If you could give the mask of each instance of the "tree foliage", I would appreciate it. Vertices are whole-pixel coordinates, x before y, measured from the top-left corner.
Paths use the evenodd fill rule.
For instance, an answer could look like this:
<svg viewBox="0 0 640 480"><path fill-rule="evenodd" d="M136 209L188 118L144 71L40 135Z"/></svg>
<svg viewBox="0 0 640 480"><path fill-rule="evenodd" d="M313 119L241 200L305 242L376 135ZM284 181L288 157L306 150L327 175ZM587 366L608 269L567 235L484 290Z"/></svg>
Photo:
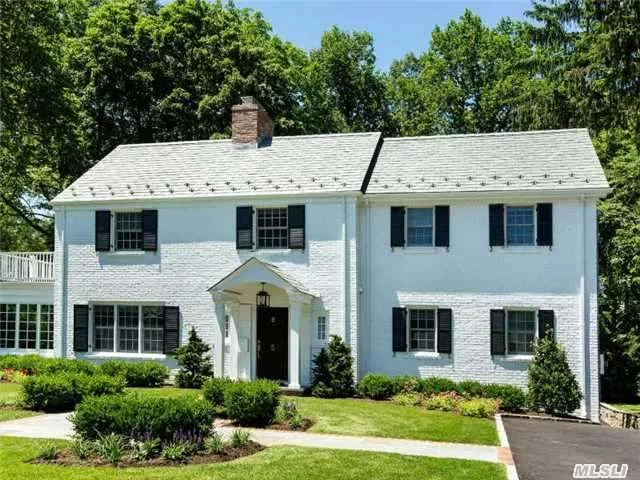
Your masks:
<svg viewBox="0 0 640 480"><path fill-rule="evenodd" d="M175 385L181 388L201 388L204 382L213 376L213 365L211 359L207 354L211 347L198 335L196 330L192 327L189 332L188 342L175 350L175 358L180 368L175 377Z"/></svg>
<svg viewBox="0 0 640 480"><path fill-rule="evenodd" d="M334 398L338 398L351 396L355 392L355 388L353 368L353 359L351 355L351 350L339 336L332 335L326 348L322 348L318 355L313 359L313 375L312 394L317 397Z"/></svg>

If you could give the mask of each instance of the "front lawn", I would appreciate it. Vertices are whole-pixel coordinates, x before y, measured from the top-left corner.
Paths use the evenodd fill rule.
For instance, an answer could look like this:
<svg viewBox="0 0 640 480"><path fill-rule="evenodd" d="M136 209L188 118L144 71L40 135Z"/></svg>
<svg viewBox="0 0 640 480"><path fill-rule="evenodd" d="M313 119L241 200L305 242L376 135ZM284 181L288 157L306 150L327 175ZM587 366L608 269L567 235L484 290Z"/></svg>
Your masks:
<svg viewBox="0 0 640 480"><path fill-rule="evenodd" d="M392 403L357 399L323 399L311 397L286 397L296 402L302 415L310 418L315 422L309 431L315 432L414 439L448 442L499 445L495 424L494 420L468 417L453 413L422 409L415 407L396 405Z"/></svg>
<svg viewBox="0 0 640 480"><path fill-rule="evenodd" d="M126 388L126 392L144 393L142 394L153 396L158 396L168 398L173 398L191 394L199 396L203 393L198 389L188 389L173 387L165 386L167 387L150 388L138 387L132 387Z"/></svg>
<svg viewBox="0 0 640 480"><path fill-rule="evenodd" d="M23 410L16 407L16 403L18 399L21 387L20 384L0 382L0 421L12 420L36 415L39 413L26 410Z"/></svg>
<svg viewBox="0 0 640 480"><path fill-rule="evenodd" d="M612 406L618 409L629 413L640 414L640 403L635 403L637 404L612 404Z"/></svg>
<svg viewBox="0 0 640 480"><path fill-rule="evenodd" d="M391 454L294 447L273 447L252 456L226 463L210 465L192 465L173 467L133 468L91 467L64 467L53 465L24 463L37 455L42 447L50 442L46 440L0 437L0 469L6 477L15 480L31 480L36 477L51 480L128 480L136 479L153 480L207 480L213 478L224 480L244 480L254 478L280 480L314 479L323 480L332 479L369 480L373 478L396 480L401 473L403 479L430 480L456 479L461 480L501 480L507 478L503 465L484 462L405 456ZM55 441L61 447L69 445L62 441Z"/></svg>

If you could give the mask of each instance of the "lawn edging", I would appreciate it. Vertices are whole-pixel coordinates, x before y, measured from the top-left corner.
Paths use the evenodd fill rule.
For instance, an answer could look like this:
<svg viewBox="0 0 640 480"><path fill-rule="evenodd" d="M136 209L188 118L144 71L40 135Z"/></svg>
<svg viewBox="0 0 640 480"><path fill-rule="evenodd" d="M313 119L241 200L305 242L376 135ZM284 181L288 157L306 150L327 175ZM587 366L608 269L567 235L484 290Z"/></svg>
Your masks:
<svg viewBox="0 0 640 480"><path fill-rule="evenodd" d="M516 466L512 454L506 430L502 421L502 414L495 414L496 427L497 431L500 442L500 447L502 450L499 455L508 455L510 459L510 463L506 463L506 471L508 480L519 480Z"/></svg>
<svg viewBox="0 0 640 480"><path fill-rule="evenodd" d="M600 402L599 417L601 422L612 427L636 430L640 430L640 414L630 412L622 410L607 403Z"/></svg>
<svg viewBox="0 0 640 480"><path fill-rule="evenodd" d="M535 420L547 421L564 422L572 423L589 424L596 425L599 423L586 419L568 417L548 416L528 414L504 413L504 412L499 414L504 418L519 418Z"/></svg>

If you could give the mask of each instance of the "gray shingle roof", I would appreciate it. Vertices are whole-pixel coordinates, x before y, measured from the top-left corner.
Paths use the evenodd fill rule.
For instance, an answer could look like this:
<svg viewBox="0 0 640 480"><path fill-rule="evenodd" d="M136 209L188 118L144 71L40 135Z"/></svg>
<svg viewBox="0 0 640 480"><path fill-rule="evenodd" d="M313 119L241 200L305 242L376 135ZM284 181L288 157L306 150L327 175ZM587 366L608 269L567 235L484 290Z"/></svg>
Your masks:
<svg viewBox="0 0 640 480"><path fill-rule="evenodd" d="M384 143L367 190L368 194L427 192L445 193L452 192L515 191L530 190L605 189L609 186L586 129L572 129L507 133L435 136L385 139Z"/></svg>
<svg viewBox="0 0 640 480"><path fill-rule="evenodd" d="M283 194L289 195L328 192L351 192L360 190L381 133L344 134L275 137L271 146L263 148L238 148L228 140L158 143L123 145L116 148L54 199L53 204L74 201L101 201L117 199L208 197Z"/></svg>

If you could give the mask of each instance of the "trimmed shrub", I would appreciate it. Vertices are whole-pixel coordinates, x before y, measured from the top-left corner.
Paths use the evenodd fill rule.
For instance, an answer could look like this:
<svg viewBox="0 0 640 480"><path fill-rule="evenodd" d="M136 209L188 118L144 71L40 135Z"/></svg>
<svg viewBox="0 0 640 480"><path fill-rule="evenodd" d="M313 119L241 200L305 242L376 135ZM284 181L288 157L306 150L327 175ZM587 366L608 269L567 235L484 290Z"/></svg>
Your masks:
<svg viewBox="0 0 640 480"><path fill-rule="evenodd" d="M265 380L257 380L246 382L235 382L228 385L224 393L225 405L228 416L242 425L257 425L262 426L271 423L275 417L276 411L279 402L280 390L276 382Z"/></svg>
<svg viewBox="0 0 640 480"><path fill-rule="evenodd" d="M376 400L385 400L390 398L397 393L398 387L401 384L393 378L382 374L367 374L358 382L357 389L359 394L364 397Z"/></svg>
<svg viewBox="0 0 640 480"><path fill-rule="evenodd" d="M59 412L72 410L78 401L77 394L73 384L68 377L58 376L43 375L41 376L30 376L22 383L22 397L21 401L24 407L31 410L36 410L48 412Z"/></svg>
<svg viewBox="0 0 640 480"><path fill-rule="evenodd" d="M529 378L528 390L530 407L542 409L547 413L566 415L579 408L582 395L577 380L568 363L565 350L557 344L551 335L547 335L544 339L537 341L534 346L534 360L529 366L528 374Z"/></svg>
<svg viewBox="0 0 640 480"><path fill-rule="evenodd" d="M407 393L413 393L417 392L418 384L419 380L416 376L396 376L392 378L394 385L394 394Z"/></svg>
<svg viewBox="0 0 640 480"><path fill-rule="evenodd" d="M428 396L445 392L451 392L453 391L459 393L458 385L453 381L449 379L441 377L431 377L418 380L417 391Z"/></svg>
<svg viewBox="0 0 640 480"><path fill-rule="evenodd" d="M211 433L214 419L213 410L209 403L194 396L188 395L172 398L157 397L141 394L126 394L128 395L108 396L87 398L78 405L72 420L76 433L86 439L95 439L102 435L113 433L135 440L144 440L155 438L161 441L175 441L176 432L188 432L190 437L203 439Z"/></svg>
<svg viewBox="0 0 640 480"><path fill-rule="evenodd" d="M351 355L351 350L342 340L339 336L332 335L329 343L326 348L322 348L318 355L314 358L313 375L312 395L319 397L330 398L340 398L352 396L355 390L354 386L353 363L353 359Z"/></svg>
<svg viewBox="0 0 640 480"><path fill-rule="evenodd" d="M467 380L458 383L458 388L460 393L468 397L481 397L483 394L483 385L476 381Z"/></svg>
<svg viewBox="0 0 640 480"><path fill-rule="evenodd" d="M526 405L526 396L523 390L517 387L511 385L497 384L490 384L482 386L482 396L486 398L492 398L500 401L500 409L507 412L518 412L523 410Z"/></svg>
<svg viewBox="0 0 640 480"><path fill-rule="evenodd" d="M499 401L497 400L486 398L476 398L459 401L457 409L461 415L466 416L482 418L487 418L495 415L499 406Z"/></svg>
<svg viewBox="0 0 640 480"><path fill-rule="evenodd" d="M224 396L226 390L230 384L234 383L234 381L226 377L221 378L212 378L205 381L202 388L204 398L216 407L224 406Z"/></svg>
<svg viewBox="0 0 640 480"><path fill-rule="evenodd" d="M175 350L175 358L179 366L181 367L175 377L175 385L181 388L201 388L206 379L213 377L213 366L211 360L207 353L211 348L198 335L194 327L189 330L189 338L187 344L180 347Z"/></svg>
<svg viewBox="0 0 640 480"><path fill-rule="evenodd" d="M461 397L454 391L449 392L442 392L438 394L434 394L429 397L424 399L422 403L427 410L431 410L452 411L457 410Z"/></svg>
<svg viewBox="0 0 640 480"><path fill-rule="evenodd" d="M84 397L118 394L123 392L125 386L124 381L121 377L111 377L103 375L69 374L64 373L53 375L37 375L27 377L22 385L22 403L27 409L54 412L71 411Z"/></svg>
<svg viewBox="0 0 640 480"><path fill-rule="evenodd" d="M165 366L157 362L152 361L136 362L129 362L121 360L109 360L99 366L99 371L107 375L114 376L122 376L125 380L128 387L156 387L162 385L169 376L169 369Z"/></svg>
<svg viewBox="0 0 640 480"><path fill-rule="evenodd" d="M81 360L54 358L47 358L37 355L31 354L29 355L4 355L0 356L0 370L19 370L28 375L41 374L72 373L79 373L92 374L97 368L88 361Z"/></svg>

